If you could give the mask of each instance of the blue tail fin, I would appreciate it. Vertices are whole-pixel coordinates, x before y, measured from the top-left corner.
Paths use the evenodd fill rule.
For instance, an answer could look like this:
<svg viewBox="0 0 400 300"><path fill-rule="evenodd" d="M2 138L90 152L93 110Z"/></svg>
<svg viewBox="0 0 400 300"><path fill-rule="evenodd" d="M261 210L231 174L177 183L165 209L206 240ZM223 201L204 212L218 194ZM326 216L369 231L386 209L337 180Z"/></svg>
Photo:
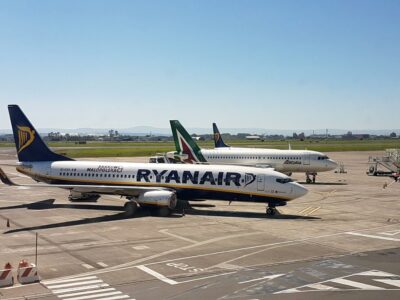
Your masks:
<svg viewBox="0 0 400 300"><path fill-rule="evenodd" d="M215 148L231 147L229 145L225 144L223 140L217 127L216 123L213 123L213 127L214 137Z"/></svg>
<svg viewBox="0 0 400 300"><path fill-rule="evenodd" d="M46 161L62 161L73 160L69 158L55 153L51 151L43 141L38 133L24 114L18 105L9 105L8 108L14 136L15 144L17 149L17 153L19 161L23 162Z"/></svg>

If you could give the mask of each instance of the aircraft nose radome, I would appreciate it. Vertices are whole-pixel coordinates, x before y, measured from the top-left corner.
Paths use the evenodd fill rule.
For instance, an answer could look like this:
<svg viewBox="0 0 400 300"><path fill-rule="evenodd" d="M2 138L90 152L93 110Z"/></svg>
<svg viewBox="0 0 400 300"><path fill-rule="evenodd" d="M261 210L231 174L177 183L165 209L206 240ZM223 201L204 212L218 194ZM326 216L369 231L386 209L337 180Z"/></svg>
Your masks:
<svg viewBox="0 0 400 300"><path fill-rule="evenodd" d="M329 159L328 162L328 168L329 166L330 170L333 170L337 168L338 167L338 163L337 163L333 160Z"/></svg>
<svg viewBox="0 0 400 300"><path fill-rule="evenodd" d="M301 197L307 194L308 193L308 189L301 185L297 183L293 183L294 187L293 185L293 193L296 199L297 198Z"/></svg>

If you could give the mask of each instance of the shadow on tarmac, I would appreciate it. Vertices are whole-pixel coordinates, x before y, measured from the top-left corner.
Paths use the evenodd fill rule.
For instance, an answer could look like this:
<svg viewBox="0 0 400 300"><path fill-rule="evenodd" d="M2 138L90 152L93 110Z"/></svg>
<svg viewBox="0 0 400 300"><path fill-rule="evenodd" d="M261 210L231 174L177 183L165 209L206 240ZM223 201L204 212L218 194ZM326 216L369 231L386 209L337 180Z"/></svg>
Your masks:
<svg viewBox="0 0 400 300"><path fill-rule="evenodd" d="M276 215L272 216L268 216L264 213L260 212L249 212L227 211L217 211L188 209L184 212L189 215L200 215L207 216L230 217L250 218L259 219L264 219L281 220L279 219L285 220L289 219L312 220L318 220L321 218L317 217L297 215L281 214L277 213Z"/></svg>
<svg viewBox="0 0 400 300"><path fill-rule="evenodd" d="M327 186L332 185L348 185L348 183L344 182L322 182L310 183L299 181L298 182L299 184L306 185L329 185Z"/></svg>
<svg viewBox="0 0 400 300"><path fill-rule="evenodd" d="M13 206L4 207L0 208L0 209L11 209L24 208L36 210L52 209L57 208L79 209L86 210L113 211L120 211L119 213L112 215L103 216L91 218L87 218L76 220L43 225L28 227L18 228L9 230L4 232L4 234L9 234L19 232L39 230L54 228L66 227L86 224L115 221L126 219L130 219L130 217L125 216L124 212L124 208L121 206L106 205L78 204L54 204L55 199L46 199L38 202ZM156 215L154 212L148 209L143 209L139 208L134 218L149 217ZM182 217L179 215L174 215L174 214L168 217L171 218L177 218Z"/></svg>

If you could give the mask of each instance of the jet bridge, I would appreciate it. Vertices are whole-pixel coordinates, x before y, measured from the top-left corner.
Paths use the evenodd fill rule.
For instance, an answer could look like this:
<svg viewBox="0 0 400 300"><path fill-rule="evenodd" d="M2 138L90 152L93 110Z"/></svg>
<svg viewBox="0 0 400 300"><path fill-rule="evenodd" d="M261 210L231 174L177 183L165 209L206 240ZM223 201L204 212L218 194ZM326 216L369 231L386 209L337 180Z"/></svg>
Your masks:
<svg viewBox="0 0 400 300"><path fill-rule="evenodd" d="M367 175L374 176L390 176L394 173L400 173L400 149L386 149L385 155L381 157L375 157L369 156Z"/></svg>

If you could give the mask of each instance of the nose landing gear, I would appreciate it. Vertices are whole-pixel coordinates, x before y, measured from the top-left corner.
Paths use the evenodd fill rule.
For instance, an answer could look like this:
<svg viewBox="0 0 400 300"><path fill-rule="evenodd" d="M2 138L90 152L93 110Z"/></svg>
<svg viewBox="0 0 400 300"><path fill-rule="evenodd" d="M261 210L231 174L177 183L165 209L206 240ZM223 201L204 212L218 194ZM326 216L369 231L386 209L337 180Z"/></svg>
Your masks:
<svg viewBox="0 0 400 300"><path fill-rule="evenodd" d="M316 181L316 177L317 173L315 172L306 172L306 183L308 184L317 182ZM311 174L312 178L311 180L310 176Z"/></svg>

